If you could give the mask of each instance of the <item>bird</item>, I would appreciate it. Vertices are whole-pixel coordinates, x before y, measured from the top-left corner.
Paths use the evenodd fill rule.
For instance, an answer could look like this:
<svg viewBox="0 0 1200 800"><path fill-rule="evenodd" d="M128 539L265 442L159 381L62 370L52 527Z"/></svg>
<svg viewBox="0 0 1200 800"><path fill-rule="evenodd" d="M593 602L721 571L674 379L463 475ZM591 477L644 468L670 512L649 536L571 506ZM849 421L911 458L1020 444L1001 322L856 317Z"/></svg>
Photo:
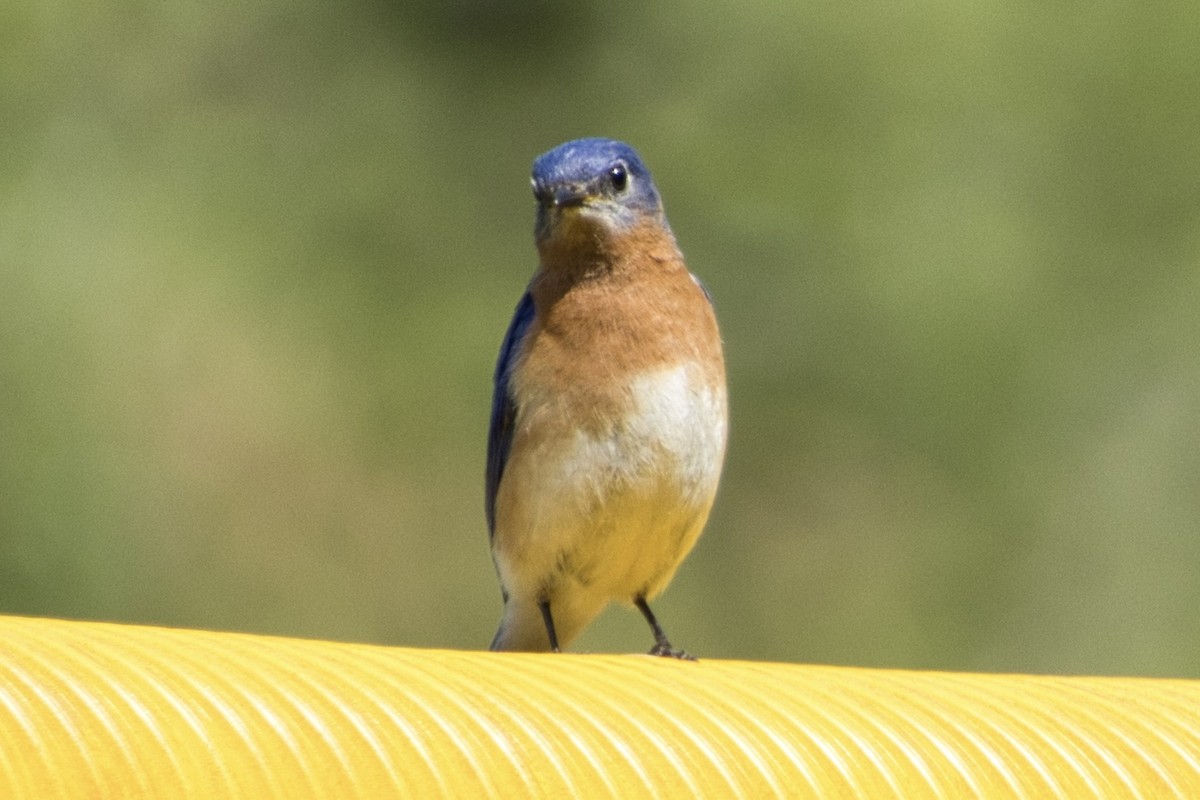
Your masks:
<svg viewBox="0 0 1200 800"><path fill-rule="evenodd" d="M705 527L717 492L727 443L728 407L723 347L710 294L685 264L651 174L636 151L627 143L607 138L585 138L566 142L535 158L532 171L538 265L515 310L497 358L487 448L485 506L491 549L503 600L502 619L489 649L496 651L560 652L613 601L638 609L649 625L655 641L649 654L691 659L673 646L648 605L665 588Z"/></svg>

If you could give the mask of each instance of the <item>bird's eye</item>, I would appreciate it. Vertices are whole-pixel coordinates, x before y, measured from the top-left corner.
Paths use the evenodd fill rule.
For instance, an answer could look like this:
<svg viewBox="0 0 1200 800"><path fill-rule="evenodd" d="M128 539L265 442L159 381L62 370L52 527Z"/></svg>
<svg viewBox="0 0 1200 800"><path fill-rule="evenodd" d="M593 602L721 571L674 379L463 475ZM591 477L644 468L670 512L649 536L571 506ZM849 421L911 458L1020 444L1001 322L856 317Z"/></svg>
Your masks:
<svg viewBox="0 0 1200 800"><path fill-rule="evenodd" d="M615 164L609 171L609 180L616 191L624 191L628 184L628 174L625 165L621 164Z"/></svg>

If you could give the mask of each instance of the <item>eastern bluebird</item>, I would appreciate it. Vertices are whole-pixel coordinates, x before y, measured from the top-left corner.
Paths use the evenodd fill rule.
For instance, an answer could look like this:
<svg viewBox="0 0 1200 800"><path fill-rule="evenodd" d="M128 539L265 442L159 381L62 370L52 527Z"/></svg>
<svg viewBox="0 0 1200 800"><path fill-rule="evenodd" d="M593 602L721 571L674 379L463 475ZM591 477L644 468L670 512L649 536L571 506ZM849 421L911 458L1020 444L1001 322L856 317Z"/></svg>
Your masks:
<svg viewBox="0 0 1200 800"><path fill-rule="evenodd" d="M710 297L687 268L667 222L659 194L644 163L629 145L604 138L569 141L535 159L531 180L537 205L535 236L540 261L502 342L495 374L486 474L486 509L493 555L505 606L491 650L556 651L568 645L612 600L634 604L650 624L656 642L650 654L687 657L672 647L647 603L663 590L700 534L714 501L726 446L727 404L722 347Z"/></svg>

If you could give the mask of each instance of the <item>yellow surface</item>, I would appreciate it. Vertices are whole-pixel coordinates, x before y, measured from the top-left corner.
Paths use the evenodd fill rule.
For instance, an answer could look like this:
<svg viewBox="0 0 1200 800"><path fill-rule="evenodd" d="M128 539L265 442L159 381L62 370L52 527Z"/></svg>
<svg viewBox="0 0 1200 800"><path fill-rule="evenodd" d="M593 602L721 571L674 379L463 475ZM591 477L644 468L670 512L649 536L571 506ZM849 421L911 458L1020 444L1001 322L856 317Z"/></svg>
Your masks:
<svg viewBox="0 0 1200 800"><path fill-rule="evenodd" d="M1002 676L889 671L708 660L692 663L638 656L500 654L399 649L231 634L0 616L0 798L234 797L269 798L613 796L808 797L1200 797L1200 681Z"/></svg>

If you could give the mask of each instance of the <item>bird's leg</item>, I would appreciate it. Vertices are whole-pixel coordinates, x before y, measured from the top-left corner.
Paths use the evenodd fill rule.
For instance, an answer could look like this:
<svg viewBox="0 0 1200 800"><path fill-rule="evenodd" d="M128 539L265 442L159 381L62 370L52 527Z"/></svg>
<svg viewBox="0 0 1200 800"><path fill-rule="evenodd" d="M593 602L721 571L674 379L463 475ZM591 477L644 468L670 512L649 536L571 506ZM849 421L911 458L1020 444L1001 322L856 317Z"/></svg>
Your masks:
<svg viewBox="0 0 1200 800"><path fill-rule="evenodd" d="M559 647L558 640L549 602L548 599L539 602L539 606L547 632L551 650L556 653L561 652Z"/></svg>
<svg viewBox="0 0 1200 800"><path fill-rule="evenodd" d="M673 649L667 637L644 597L639 595L634 600L635 604L651 627L656 642L648 654L653 655L695 661L696 659L685 651Z"/></svg>

